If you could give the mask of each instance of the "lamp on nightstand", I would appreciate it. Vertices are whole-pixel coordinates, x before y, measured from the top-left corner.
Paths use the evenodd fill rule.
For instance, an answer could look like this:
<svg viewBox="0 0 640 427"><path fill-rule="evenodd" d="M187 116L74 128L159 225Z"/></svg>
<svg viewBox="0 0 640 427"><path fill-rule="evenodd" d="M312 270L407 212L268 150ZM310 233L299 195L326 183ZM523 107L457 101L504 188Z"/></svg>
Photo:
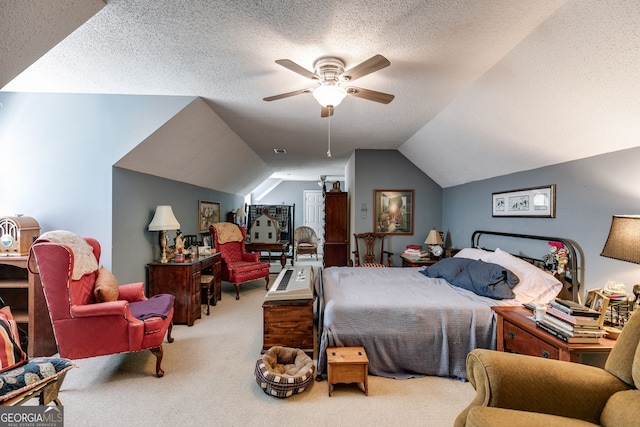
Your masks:
<svg viewBox="0 0 640 427"><path fill-rule="evenodd" d="M166 250L167 246L166 233L167 230L176 230L180 228L180 225L173 212L171 206L167 205L158 205L153 218L148 227L148 231L160 231L160 245L162 249L162 255L160 261L162 263L167 263Z"/></svg>
<svg viewBox="0 0 640 427"><path fill-rule="evenodd" d="M640 264L640 215L614 215L612 219L611 227L604 247L601 253L602 256L633 263ZM638 294L634 303L638 305ZM623 292L626 294L626 288ZM625 319L621 322L623 324Z"/></svg>
<svg viewBox="0 0 640 427"><path fill-rule="evenodd" d="M443 250L442 246L443 242L439 232L435 229L430 230L428 235L424 243L429 245L429 250L430 256L432 255L439 258L443 254Z"/></svg>
<svg viewBox="0 0 640 427"><path fill-rule="evenodd" d="M611 228L606 242L601 254L602 256L634 263L640 264L640 215L614 215L612 219Z"/></svg>

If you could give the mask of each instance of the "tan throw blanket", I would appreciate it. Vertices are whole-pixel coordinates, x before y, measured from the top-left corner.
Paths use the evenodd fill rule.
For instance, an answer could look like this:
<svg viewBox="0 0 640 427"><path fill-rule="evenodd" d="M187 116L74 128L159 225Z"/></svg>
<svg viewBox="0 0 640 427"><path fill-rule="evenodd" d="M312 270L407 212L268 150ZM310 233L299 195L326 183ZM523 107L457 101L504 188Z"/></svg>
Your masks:
<svg viewBox="0 0 640 427"><path fill-rule="evenodd" d="M217 223L213 225L216 230L218 237L218 243L222 244L230 242L241 242L243 237L239 227L232 223L224 222L226 223Z"/></svg>
<svg viewBox="0 0 640 427"><path fill-rule="evenodd" d="M93 272L98 269L97 260L93 252L92 246L83 238L71 232L62 230L57 230L44 233L38 237L37 241L45 241L62 244L69 246L74 254L74 266L72 274L73 280L78 280L85 274Z"/></svg>

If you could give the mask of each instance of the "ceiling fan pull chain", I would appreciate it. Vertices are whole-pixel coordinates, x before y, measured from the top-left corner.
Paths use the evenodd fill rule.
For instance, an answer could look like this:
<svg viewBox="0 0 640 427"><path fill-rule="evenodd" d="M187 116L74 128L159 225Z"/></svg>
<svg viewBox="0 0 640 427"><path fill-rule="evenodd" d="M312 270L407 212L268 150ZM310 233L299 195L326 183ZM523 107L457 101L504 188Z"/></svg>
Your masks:
<svg viewBox="0 0 640 427"><path fill-rule="evenodd" d="M328 146L327 157L330 158L331 158L331 114L332 111L330 109L328 119Z"/></svg>

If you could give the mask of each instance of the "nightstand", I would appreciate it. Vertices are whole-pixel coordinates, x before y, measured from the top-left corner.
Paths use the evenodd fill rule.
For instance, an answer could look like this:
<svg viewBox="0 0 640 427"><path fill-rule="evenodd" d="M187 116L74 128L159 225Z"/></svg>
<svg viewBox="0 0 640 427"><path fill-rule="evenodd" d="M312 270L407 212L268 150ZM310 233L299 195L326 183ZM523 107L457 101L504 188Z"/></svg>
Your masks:
<svg viewBox="0 0 640 427"><path fill-rule="evenodd" d="M521 306L496 306L492 308L497 315L497 350L502 351L573 362L603 367L609 354L615 343L612 339L601 338L597 344L571 344L563 341L538 327L532 317L534 313Z"/></svg>
<svg viewBox="0 0 640 427"><path fill-rule="evenodd" d="M429 266L435 264L440 259L419 258L400 256L402 260L402 267L416 267Z"/></svg>

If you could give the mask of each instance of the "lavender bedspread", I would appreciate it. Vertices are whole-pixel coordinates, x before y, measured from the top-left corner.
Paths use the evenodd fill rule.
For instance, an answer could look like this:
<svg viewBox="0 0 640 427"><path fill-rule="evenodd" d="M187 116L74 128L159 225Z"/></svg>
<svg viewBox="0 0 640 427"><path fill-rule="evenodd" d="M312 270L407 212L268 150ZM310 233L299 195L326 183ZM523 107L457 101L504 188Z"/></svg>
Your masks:
<svg viewBox="0 0 640 427"><path fill-rule="evenodd" d="M363 346L369 358L369 373L374 375L401 379L429 375L466 379L466 356L474 348L496 349L496 321L491 306L500 305L499 301L477 295L464 289L454 287L443 279L429 278L419 273L417 268L403 268L331 267L323 270L324 313L318 364L319 373L326 373L326 348L334 346Z"/></svg>

